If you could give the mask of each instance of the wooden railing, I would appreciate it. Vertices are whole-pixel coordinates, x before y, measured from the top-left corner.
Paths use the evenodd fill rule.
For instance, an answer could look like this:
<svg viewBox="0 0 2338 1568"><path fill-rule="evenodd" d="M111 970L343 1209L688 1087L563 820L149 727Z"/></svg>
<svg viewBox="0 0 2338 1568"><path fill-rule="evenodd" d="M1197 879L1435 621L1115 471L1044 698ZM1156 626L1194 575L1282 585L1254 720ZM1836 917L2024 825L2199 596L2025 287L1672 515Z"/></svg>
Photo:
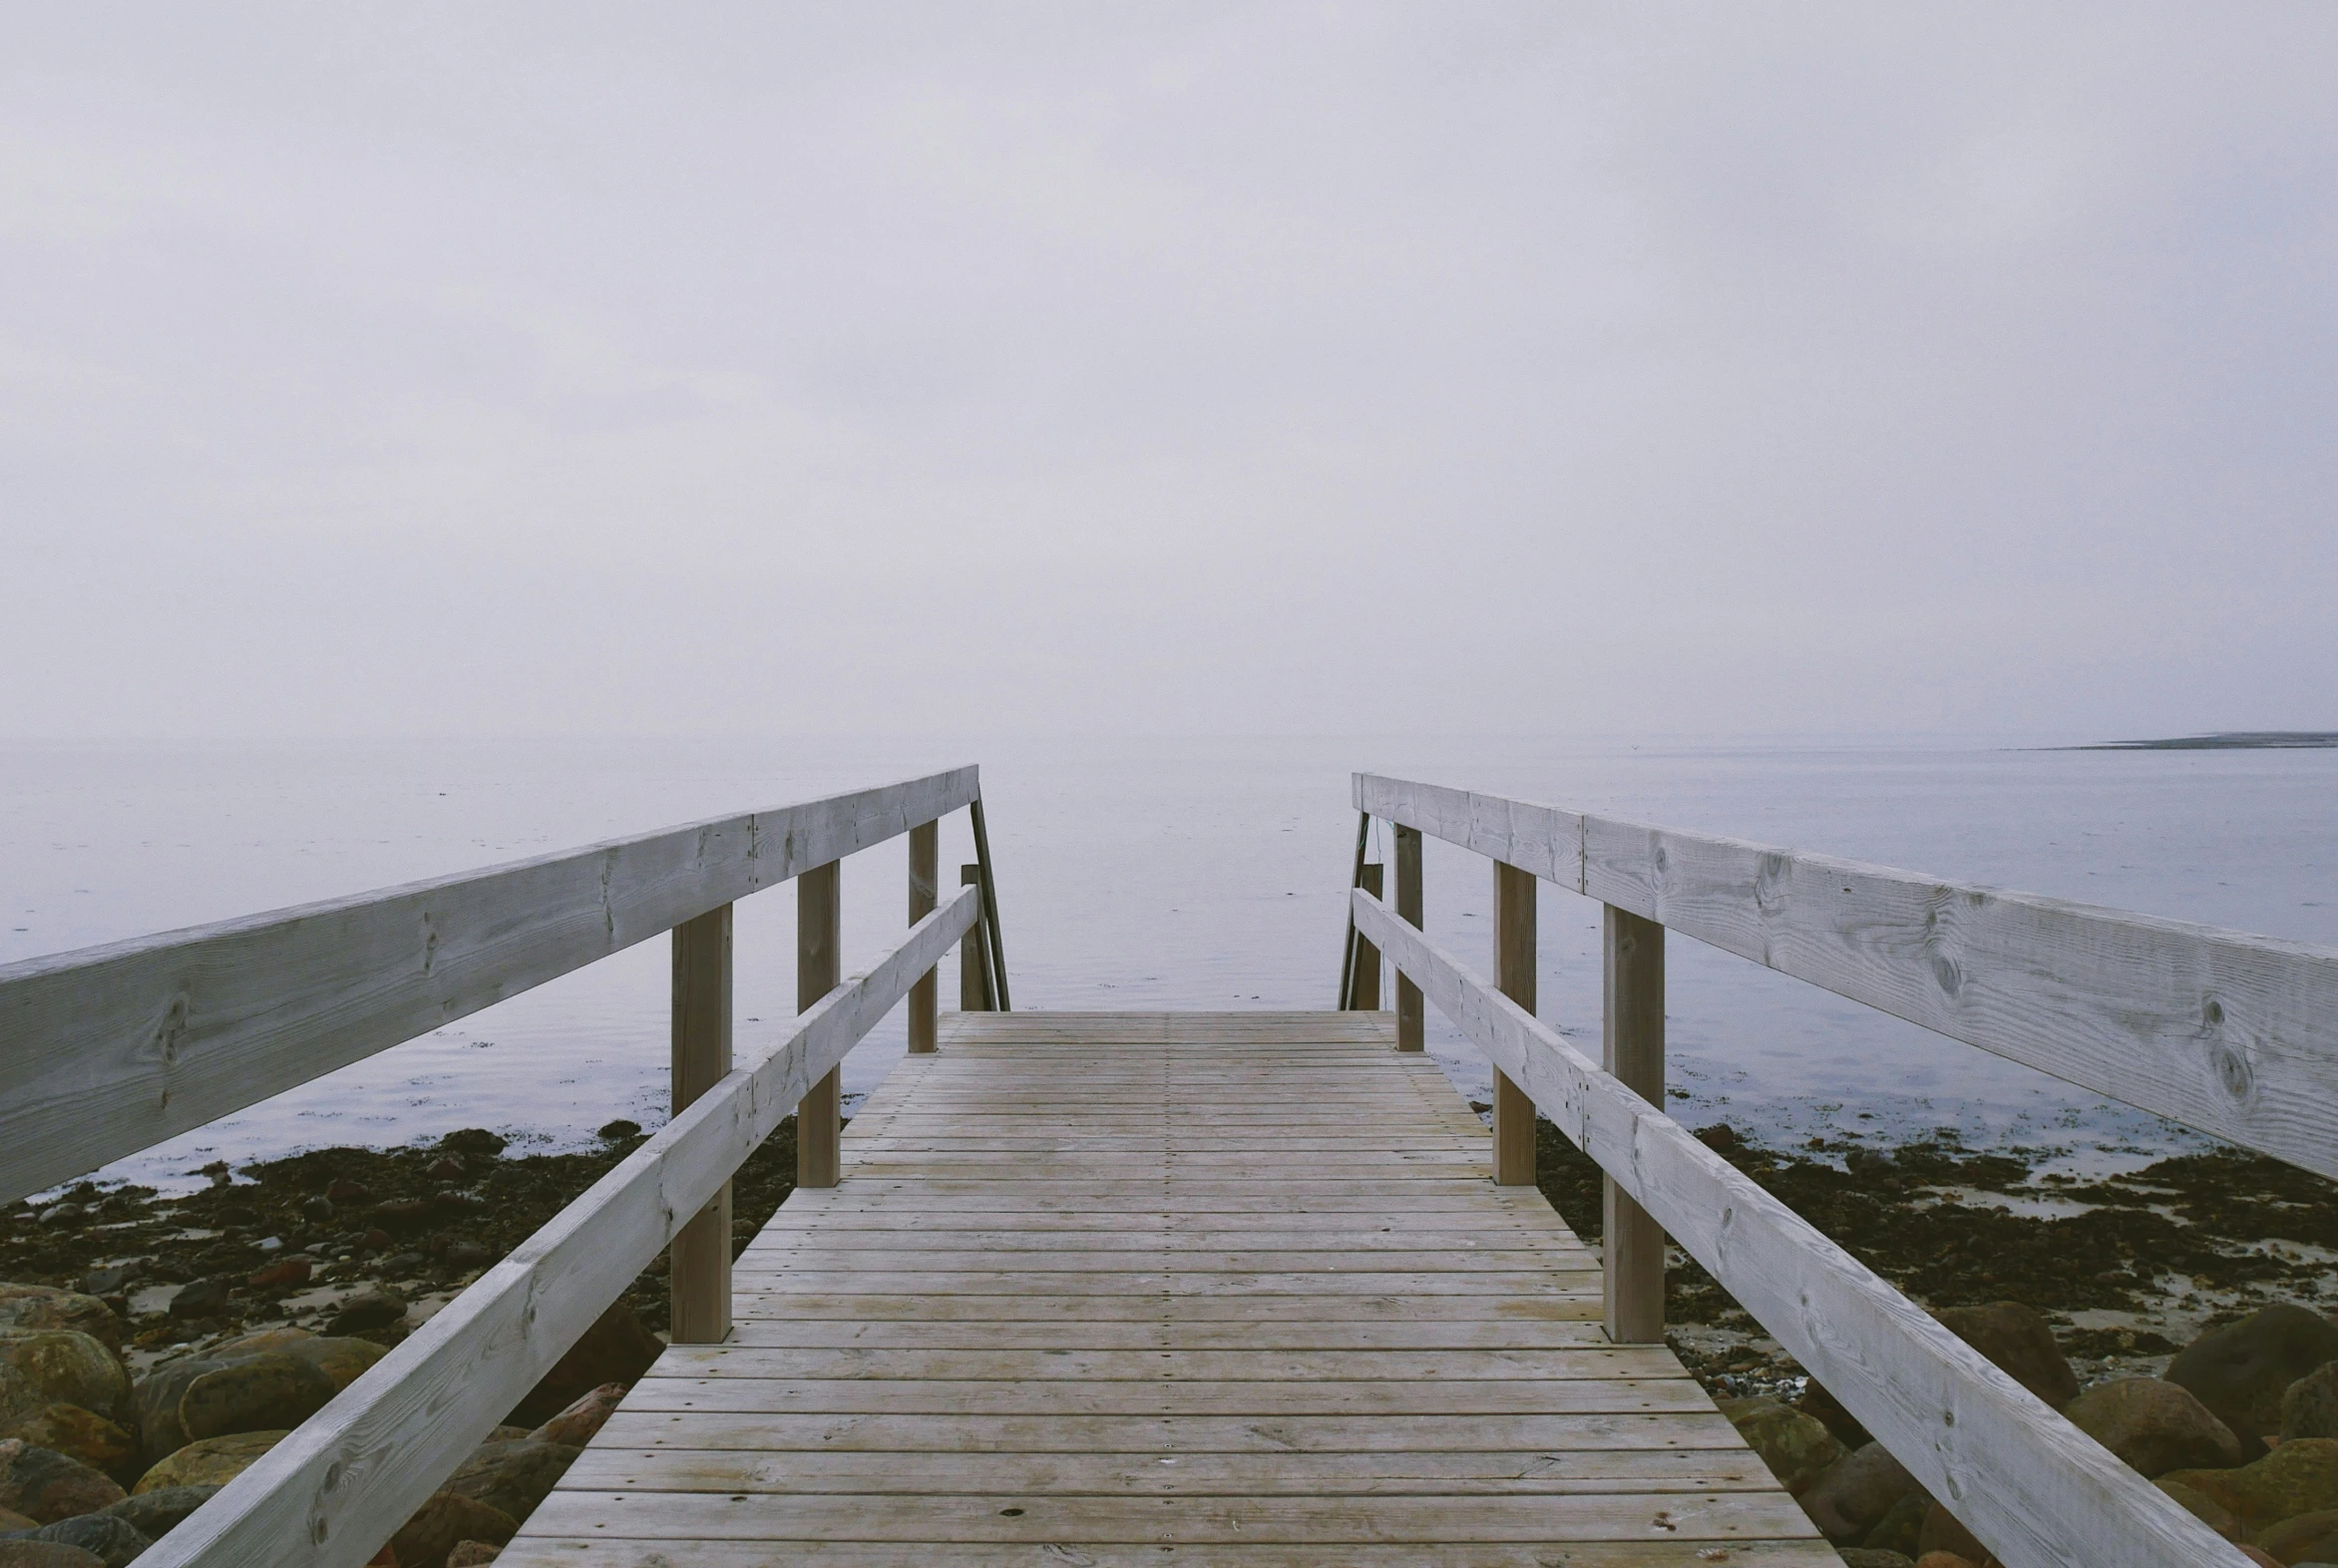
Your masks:
<svg viewBox="0 0 2338 1568"><path fill-rule="evenodd" d="M1395 825L1395 909L1358 882L1343 1005L1356 1006L1383 952L1398 973L1400 1050L1405 986L1419 986L1496 1066L1496 1178L1530 1182L1536 1106L1607 1173L1607 1330L1622 1343L1662 1339L1665 1233L1690 1254L2009 1568L2232 1565L2248 1559L1685 1130L1663 1112L1664 934L1677 931L2072 1082L2325 1175L2338 1174L2338 952L1372 775L1356 776L1356 808ZM1594 1064L1534 1016L1533 877L1604 902L1604 1064ZM1497 979L1491 983L1421 934L1419 842L1425 833L1493 859Z"/></svg>
<svg viewBox="0 0 2338 1568"><path fill-rule="evenodd" d="M635 1278L669 1245L674 1343L718 1343L730 1331L730 1176L790 1111L798 1115L798 1185L838 1183L839 1063L895 1003L910 998L910 1050L935 1049L936 968L955 943L966 953L969 1005L1004 1007L1007 995L976 769L969 767L874 789L592 846L510 866L0 968L0 1197L19 1198L316 1077L651 937L672 931L672 1121L141 1557L149 1566L363 1565ZM798 1017L792 1030L745 1066L732 1064L731 902L791 877L799 888ZM839 980L840 865L844 856L908 833L910 931L869 973ZM973 820L978 859L948 903L938 900L938 818L964 806Z"/></svg>

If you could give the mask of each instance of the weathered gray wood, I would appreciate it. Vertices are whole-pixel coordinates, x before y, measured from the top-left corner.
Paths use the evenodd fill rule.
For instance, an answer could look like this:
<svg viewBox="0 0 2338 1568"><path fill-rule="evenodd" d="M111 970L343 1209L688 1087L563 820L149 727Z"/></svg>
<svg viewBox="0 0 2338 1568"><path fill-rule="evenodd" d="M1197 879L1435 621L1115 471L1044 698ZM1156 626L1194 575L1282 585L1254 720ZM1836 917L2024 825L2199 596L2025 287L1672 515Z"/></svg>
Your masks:
<svg viewBox="0 0 2338 1568"><path fill-rule="evenodd" d="M363 1564L708 1200L781 1119L975 922L978 899L963 892L921 924L871 972L829 991L768 1054L718 1083L142 1557L148 1568L243 1568L257 1564L350 1568Z"/></svg>
<svg viewBox="0 0 2338 1568"><path fill-rule="evenodd" d="M1381 1002L1382 959L1377 948L1358 934L1352 936L1355 968L1352 975L1349 1007L1354 1011L1378 1012ZM1359 871L1357 884L1376 898L1382 895L1383 884L1383 866L1378 863L1365 863Z"/></svg>
<svg viewBox="0 0 2338 1568"><path fill-rule="evenodd" d="M671 1062L671 1114L678 1115L732 1071L732 906L726 905L675 927L672 936ZM678 1230L669 1252L669 1335L674 1344L719 1344L731 1327L731 1188L727 1180L702 1210Z"/></svg>
<svg viewBox="0 0 2338 1568"><path fill-rule="evenodd" d="M588 1561L635 1540L680 1562L723 1533L763 1543L767 1560L828 1561L879 1540L910 1543L900 1563L954 1561L994 1533L1033 1543L1033 1560L1088 1561L1135 1521L1129 1497L1159 1510L1147 1547L1246 1540L1257 1563L1290 1561L1314 1542L1413 1540L1415 1560L1451 1561L1451 1545L1485 1535L1553 1542L1544 1559L1583 1560L1588 1539L1729 1541L1799 1540L1808 1568L1829 1560L1810 1526L1664 1346L1613 1347L1599 1326L1598 1270L1537 1190L1485 1182L1489 1139L1432 1060L1389 1052L1380 1016L1121 1019L983 1014L933 1057L904 1061L853 1121L840 1188L794 1193L739 1261L741 1331L732 1345L670 1348L506 1555L538 1563L589 1539ZM1476 1498L1549 1500L1543 1514L1479 1517ZM1267 1133L1225 1131L1256 1093ZM1341 1133L1289 1132L1305 1113Z"/></svg>
<svg viewBox="0 0 2338 1568"><path fill-rule="evenodd" d="M1394 832L1395 886L1395 908L1399 916L1419 928L1423 918L1422 838L1418 830L1399 824ZM1425 1049L1423 996L1419 988L1400 969L1395 979L1396 1049L1401 1052L1418 1052Z"/></svg>
<svg viewBox="0 0 2338 1568"><path fill-rule="evenodd" d="M911 829L908 838L908 918L912 927L937 907L939 892L939 823L927 823ZM910 1054L932 1054L938 1047L938 973L928 973L912 987L907 1006L907 1049Z"/></svg>
<svg viewBox="0 0 2338 1568"><path fill-rule="evenodd" d="M2321 1174L2338 1177L2338 951L1732 840L1673 831L1425 784L1357 775L1358 808L1492 856L1671 929L1944 1034Z"/></svg>
<svg viewBox="0 0 2338 1568"><path fill-rule="evenodd" d="M1492 919L1496 984L1529 1014L1537 1010L1536 933L1537 881L1531 874L1497 861L1493 863ZM1531 1099L1497 1068L1492 1081L1493 1144L1493 1179L1497 1185L1535 1185L1535 1108Z"/></svg>
<svg viewBox="0 0 2338 1568"><path fill-rule="evenodd" d="M1559 1128L1585 1150L2010 1568L2079 1568L2113 1562L2140 1568L2241 1568L2239 1553L1650 1103L1593 1063L1381 904L1357 893L1350 901L1360 930L1377 940L1399 969L1416 976L1443 1012L1526 1090Z"/></svg>
<svg viewBox="0 0 2338 1568"><path fill-rule="evenodd" d="M1653 1106L1665 1104L1665 928L1611 906L1605 906L1603 930L1603 1068L1608 1074ZM1607 1329L1619 1344L1660 1344L1664 1339L1666 1240L1662 1227L1611 1176L1603 1177L1603 1257Z"/></svg>
<svg viewBox="0 0 2338 1568"><path fill-rule="evenodd" d="M0 967L0 1202L38 1191L462 1017L752 893L971 803L979 789L976 769L968 767L894 785L617 840L515 864Z"/></svg>
<svg viewBox="0 0 2338 1568"><path fill-rule="evenodd" d="M1336 1006L1344 1011L1354 1006L1354 984L1358 958L1355 928L1351 919L1345 930L1341 978ZM1351 886L1362 886L1371 822L1369 815L1360 813L1355 849Z"/></svg>
<svg viewBox="0 0 2338 1568"><path fill-rule="evenodd" d="M969 804L970 825L975 850L983 908L982 926L984 933L982 948L988 971L987 991L992 1008L1002 1011L1012 1010L998 917L994 871L988 844L983 804L978 792Z"/></svg>
<svg viewBox="0 0 2338 1568"><path fill-rule="evenodd" d="M833 862L804 871L798 878L798 1012L810 1011L838 982L841 972L841 863ZM841 1086L838 1068L812 1086L797 1108L798 1187L832 1188L840 1181Z"/></svg>
<svg viewBox="0 0 2338 1568"><path fill-rule="evenodd" d="M960 1005L963 1013L995 1010L991 989L991 972L984 950L982 923L978 923L960 948ZM961 866L961 885L980 889L981 869L978 864L970 863Z"/></svg>

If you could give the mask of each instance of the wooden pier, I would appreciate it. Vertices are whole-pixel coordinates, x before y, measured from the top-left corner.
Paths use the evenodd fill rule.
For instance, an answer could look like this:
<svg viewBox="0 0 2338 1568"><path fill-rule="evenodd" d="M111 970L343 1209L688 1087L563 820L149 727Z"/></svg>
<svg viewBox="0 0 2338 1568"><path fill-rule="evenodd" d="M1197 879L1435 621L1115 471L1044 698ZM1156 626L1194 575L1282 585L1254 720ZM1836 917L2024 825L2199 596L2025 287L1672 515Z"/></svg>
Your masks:
<svg viewBox="0 0 2338 1568"><path fill-rule="evenodd" d="M1665 1347L1609 1343L1597 1263L1532 1186L1494 1186L1489 1133L1427 1055L1396 1052L1392 1013L960 1013L944 1015L939 1054L907 1057L846 1130L840 1185L797 1191L737 1261L731 1340L669 1349L499 1561L503 1568L794 1563L1500 1563L1780 1565L1836 1563L1805 1517Z"/></svg>
<svg viewBox="0 0 2338 1568"><path fill-rule="evenodd" d="M671 1346L505 1553L504 1568L929 1564L1823 1565L1834 1555L1663 1344L1668 1250L1687 1252L2008 1568L2245 1568L2245 1556L1665 1114L1665 945L1687 938L2303 1169L2338 1178L2338 952L1365 773L1352 780L1360 820L1336 1012L1015 1013L977 770L965 768L397 888L0 967L0 1200L35 1194L645 941L671 936L673 1114L665 1126L140 1557L143 1568L362 1568L646 1268L667 1257ZM1543 884L1604 906L1599 1059L1536 1014L1535 909ZM733 903L790 881L797 889L798 1017L733 1047ZM860 975L841 972L842 861L892 837L908 838L907 931ZM1425 840L1484 856L1493 872L1490 979L1423 929ZM1604 1254L1595 1261L1532 1185L1538 1113L1604 1171ZM788 1115L797 1120L797 1191L735 1258L728 1181ZM906 1003L908 1057L840 1137L838 1065L883 1017ZM1494 1068L1491 1135L1420 1049L1432 1005ZM963 809L975 859L943 897L938 824ZM958 950L961 1010L938 1012L938 968ZM1392 868L1365 862L1373 822L1392 830Z"/></svg>

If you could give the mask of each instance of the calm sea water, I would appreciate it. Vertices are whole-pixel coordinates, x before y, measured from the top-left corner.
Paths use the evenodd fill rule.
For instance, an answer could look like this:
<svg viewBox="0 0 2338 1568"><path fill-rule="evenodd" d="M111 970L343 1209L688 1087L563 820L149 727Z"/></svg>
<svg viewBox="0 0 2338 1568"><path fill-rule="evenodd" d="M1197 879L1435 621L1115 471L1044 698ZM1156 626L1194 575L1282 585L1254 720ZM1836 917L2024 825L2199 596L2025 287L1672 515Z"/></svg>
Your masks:
<svg viewBox="0 0 2338 1568"><path fill-rule="evenodd" d="M996 742L958 746L869 741L375 743L0 746L0 963L509 860L696 818L743 811L973 760L982 763L1014 1000L1024 1007L1324 1007L1334 999L1354 831L1348 774L1362 767L2338 947L2338 751L2119 753L2018 749L1984 742L1642 744L1325 737L1265 740ZM2188 1142L2182 1130L1685 940L1671 945L1669 1011L1676 1112L1694 1125L1725 1117L1772 1141L1836 1130L1891 1136L1955 1126L1970 1142L2048 1148L2076 1165L2128 1164ZM547 1147L578 1145L611 1117L663 1120L667 949L660 939L117 1165L103 1174L180 1187L196 1166L337 1142L394 1143L483 1124ZM780 888L740 905L736 941L741 1054L777 1037L793 1007L793 898ZM1597 905L1544 888L1542 1014L1597 1052ZM905 924L905 849L897 841L846 863L847 969L880 955ZM1490 877L1482 860L1431 841L1425 859L1431 932L1464 955L1485 951ZM900 1057L899 1015L847 1059L847 1093L865 1094ZM1485 1065L1432 1013L1432 1045L1464 1093L1485 1098ZM962 817L945 828L945 868L970 858Z"/></svg>

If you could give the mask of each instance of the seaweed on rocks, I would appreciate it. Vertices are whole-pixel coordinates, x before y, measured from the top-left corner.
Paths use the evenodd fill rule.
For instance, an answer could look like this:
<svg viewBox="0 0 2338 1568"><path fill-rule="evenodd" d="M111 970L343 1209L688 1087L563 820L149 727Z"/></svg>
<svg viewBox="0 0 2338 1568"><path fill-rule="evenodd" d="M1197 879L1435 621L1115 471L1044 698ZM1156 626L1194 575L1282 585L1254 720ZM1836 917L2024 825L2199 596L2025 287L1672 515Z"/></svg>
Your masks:
<svg viewBox="0 0 2338 1568"><path fill-rule="evenodd" d="M246 1329L287 1323L322 1331L351 1297L383 1289L406 1301L444 1300L501 1259L642 1143L643 1130L627 1120L608 1125L597 1147L569 1153L514 1155L497 1134L468 1128L430 1143L385 1149L330 1147L228 1169L208 1169L213 1184L183 1196L163 1196L150 1187L80 1185L38 1209L24 1203L0 1210L0 1280L96 1291L128 1324L128 1348L137 1360ZM750 1157L733 1179L733 1248L742 1248L794 1189L795 1127L791 1116ZM662 1327L669 1311L665 1259L660 1256L621 1297L648 1325ZM391 1345L410 1332L409 1316L356 1332ZM66 1204L80 1212L54 1216Z"/></svg>

